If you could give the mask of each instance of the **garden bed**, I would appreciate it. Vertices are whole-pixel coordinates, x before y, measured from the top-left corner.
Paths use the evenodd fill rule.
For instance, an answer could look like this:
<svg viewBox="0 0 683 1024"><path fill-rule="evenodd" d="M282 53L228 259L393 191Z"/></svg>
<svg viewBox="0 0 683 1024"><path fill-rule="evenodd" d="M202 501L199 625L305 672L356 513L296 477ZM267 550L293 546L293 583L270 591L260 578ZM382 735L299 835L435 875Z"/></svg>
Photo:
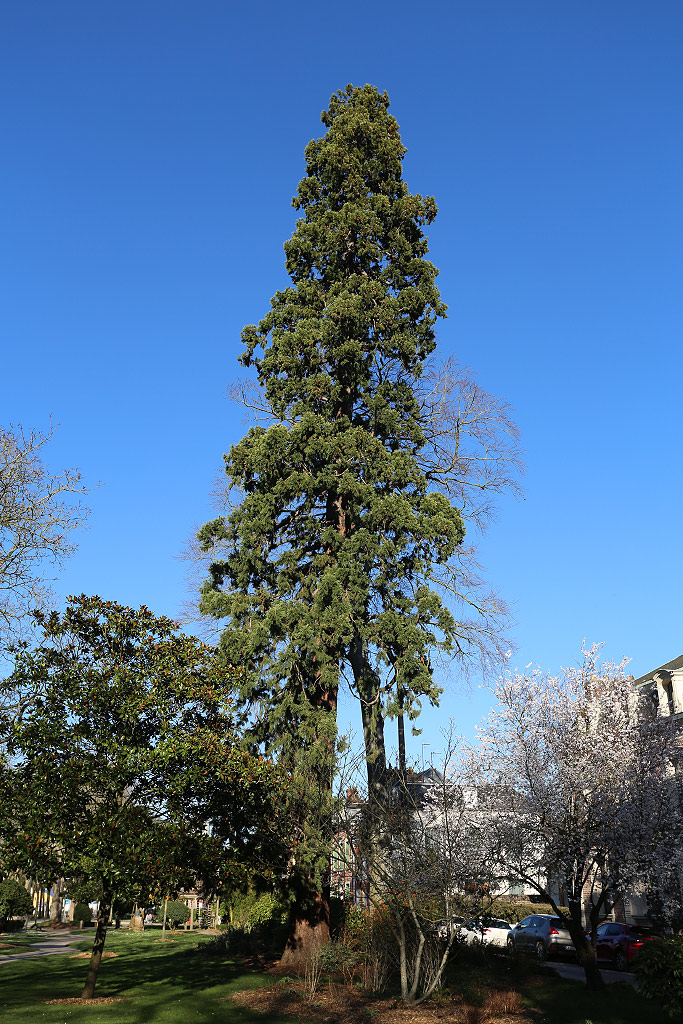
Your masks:
<svg viewBox="0 0 683 1024"><path fill-rule="evenodd" d="M326 981L311 997L303 980L286 978L271 987L238 992L229 997L231 1002L271 1017L291 1017L306 1024L355 1024L367 1018L377 1024L478 1024L540 1024L543 1015L524 1008L522 1000L516 992L490 992L477 1006L466 1003L458 996L440 998L415 1006L408 1006L393 998L371 998L363 990Z"/></svg>

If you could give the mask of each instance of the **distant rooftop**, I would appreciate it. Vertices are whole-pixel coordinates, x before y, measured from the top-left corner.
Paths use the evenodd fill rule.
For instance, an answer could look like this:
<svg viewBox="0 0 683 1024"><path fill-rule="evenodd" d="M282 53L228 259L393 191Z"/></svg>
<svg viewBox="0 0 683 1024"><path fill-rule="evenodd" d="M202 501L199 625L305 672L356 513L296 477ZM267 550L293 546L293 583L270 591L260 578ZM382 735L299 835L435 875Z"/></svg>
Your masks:
<svg viewBox="0 0 683 1024"><path fill-rule="evenodd" d="M673 671L683 667L683 654L672 660L652 670L635 680L634 685L637 686L646 683L651 680L656 673L660 671Z"/></svg>

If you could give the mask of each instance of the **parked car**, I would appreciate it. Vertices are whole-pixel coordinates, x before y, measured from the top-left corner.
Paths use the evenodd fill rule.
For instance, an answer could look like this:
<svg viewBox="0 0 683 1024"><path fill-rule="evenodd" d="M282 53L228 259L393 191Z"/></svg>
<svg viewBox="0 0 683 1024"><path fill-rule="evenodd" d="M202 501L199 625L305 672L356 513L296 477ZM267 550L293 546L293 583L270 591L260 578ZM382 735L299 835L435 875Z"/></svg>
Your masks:
<svg viewBox="0 0 683 1024"><path fill-rule="evenodd" d="M456 939L461 932L464 925L464 918L460 917L454 917L449 920L441 921L437 927L437 934L440 939L447 940L451 931L457 931Z"/></svg>
<svg viewBox="0 0 683 1024"><path fill-rule="evenodd" d="M553 955L575 955L575 948L568 930L562 923L559 917L551 915L531 915L518 922L511 930L507 938L507 946L509 950L533 953L540 962Z"/></svg>
<svg viewBox="0 0 683 1024"><path fill-rule="evenodd" d="M504 920L487 917L483 917L468 921L464 926L463 933L466 942L482 942L505 947L511 927L510 923Z"/></svg>
<svg viewBox="0 0 683 1024"><path fill-rule="evenodd" d="M636 926L608 921L603 923L597 928L596 943L596 952L598 960L609 961L619 971L626 971L637 952L647 942L659 939L657 935L646 929ZM589 933L587 937L590 941L591 937Z"/></svg>

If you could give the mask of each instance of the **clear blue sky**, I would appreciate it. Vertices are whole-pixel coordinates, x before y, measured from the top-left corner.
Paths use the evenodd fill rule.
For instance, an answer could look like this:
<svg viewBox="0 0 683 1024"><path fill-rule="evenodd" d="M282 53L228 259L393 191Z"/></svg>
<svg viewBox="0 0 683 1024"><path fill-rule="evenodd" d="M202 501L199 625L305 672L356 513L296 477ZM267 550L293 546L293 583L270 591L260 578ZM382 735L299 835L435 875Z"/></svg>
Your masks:
<svg viewBox="0 0 683 1024"><path fill-rule="evenodd" d="M225 398L225 385L236 375L240 328L263 314L274 291L285 282L282 245L295 224L290 199L304 170L303 146L323 131L318 116L337 87L370 82L388 91L408 149L404 172L410 189L435 196L441 212L429 235L449 318L440 328L439 347L477 370L481 384L514 406L527 458L526 501L507 501L481 547L490 578L514 609L515 665L534 661L552 669L575 660L582 638L605 641L609 656L630 655L635 675L683 653L681 330L683 319L683 5L674 0L550 3L546 0L450 0L430 3L230 3L225 0L12 0L1 13L2 195L2 421L45 429L50 415L62 425L50 451L54 465L78 465L96 490L89 530L58 586L59 594L86 591L176 615L185 597L185 566L177 559L186 539L211 513L208 495L223 454L244 430L241 414ZM467 730L489 703L480 690L464 697L454 669L441 713L426 716L425 739L439 750L438 725L451 713Z"/></svg>

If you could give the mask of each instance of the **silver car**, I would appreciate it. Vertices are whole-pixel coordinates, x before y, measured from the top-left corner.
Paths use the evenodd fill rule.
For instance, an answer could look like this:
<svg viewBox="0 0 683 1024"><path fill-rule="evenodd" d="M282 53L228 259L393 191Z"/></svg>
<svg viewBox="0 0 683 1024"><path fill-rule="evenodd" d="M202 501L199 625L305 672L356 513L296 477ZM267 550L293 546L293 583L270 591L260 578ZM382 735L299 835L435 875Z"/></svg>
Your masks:
<svg viewBox="0 0 683 1024"><path fill-rule="evenodd" d="M551 915L539 914L526 917L513 927L507 936L507 949L513 951L521 951L533 953L539 962L553 955L575 955L575 948L568 929L563 925L559 917Z"/></svg>

